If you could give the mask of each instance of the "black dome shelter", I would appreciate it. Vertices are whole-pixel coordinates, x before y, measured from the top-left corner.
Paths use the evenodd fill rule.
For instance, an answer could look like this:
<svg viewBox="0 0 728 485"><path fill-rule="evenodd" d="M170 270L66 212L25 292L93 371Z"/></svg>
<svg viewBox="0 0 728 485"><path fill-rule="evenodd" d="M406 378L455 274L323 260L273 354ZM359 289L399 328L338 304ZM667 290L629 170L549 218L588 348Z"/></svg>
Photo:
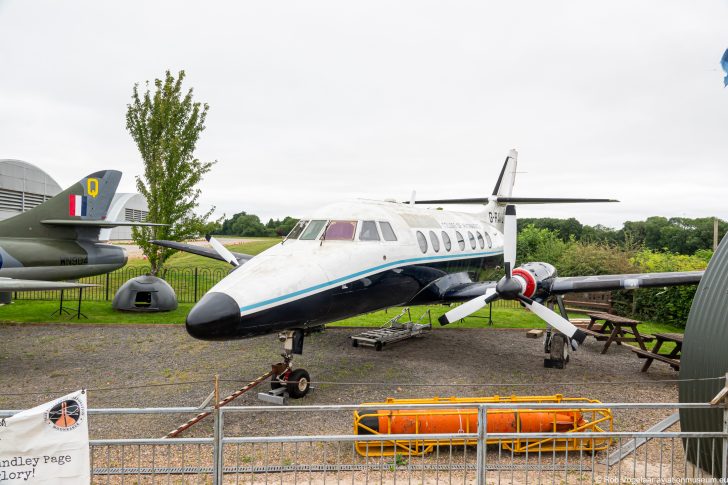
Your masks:
<svg viewBox="0 0 728 485"><path fill-rule="evenodd" d="M725 236L713 256L699 285L688 317L682 350L679 393L680 403L699 402L703 403L710 402L713 398L724 386L724 380L714 379L683 382L687 379L702 379L724 376L728 370L728 290L728 236ZM685 432L720 432L723 428L723 409L680 409L681 430ZM691 463L698 464L708 473L715 472L717 477L721 476L722 449L721 440L701 439L699 456L696 440L690 440L690 445L686 450L686 456Z"/></svg>
<svg viewBox="0 0 728 485"><path fill-rule="evenodd" d="M158 312L175 310L178 306L176 295L172 287L165 280L149 275L145 275L130 279L119 288L114 297L112 304L113 310L144 312Z"/></svg>

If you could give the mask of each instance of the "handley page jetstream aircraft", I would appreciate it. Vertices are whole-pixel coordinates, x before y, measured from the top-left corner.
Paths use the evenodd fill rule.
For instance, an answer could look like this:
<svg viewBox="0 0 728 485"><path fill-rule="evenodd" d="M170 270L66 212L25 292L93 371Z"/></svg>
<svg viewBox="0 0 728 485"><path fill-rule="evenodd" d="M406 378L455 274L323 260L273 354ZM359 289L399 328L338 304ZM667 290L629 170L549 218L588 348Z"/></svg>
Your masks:
<svg viewBox="0 0 728 485"><path fill-rule="evenodd" d="M309 375L304 369L291 369L292 354L302 354L304 331L327 323L394 306L463 303L442 316L439 323L447 324L464 318L496 299L516 299L559 332L547 335L546 350L565 362L569 346L575 349L587 335L562 316L542 305L548 298L570 292L693 284L699 282L703 272L610 275L560 278L549 263L533 262L515 268L516 242L516 217L514 204L587 202L612 202L607 199L559 199L512 197L518 155L514 149L506 159L492 195L486 198L418 201L423 204L465 203L484 204L484 210L473 214L424 208L411 204L362 200L327 205L300 222L282 242L254 257L232 253L214 239L208 238L213 248L202 251L194 246L166 241L152 241L159 245L193 252L229 262L237 268L210 290L192 309L186 319L186 329L193 337L206 340L238 339L279 332L284 345L284 371L272 379L273 388L287 384L290 397L302 397L308 390ZM505 268L506 276L499 281L479 282L470 273L502 264Z"/></svg>
<svg viewBox="0 0 728 485"><path fill-rule="evenodd" d="M26 212L0 222L0 293L20 291L62 289L95 286L63 281L110 272L125 265L128 258L123 248L98 242L100 229L120 226L157 224L121 221L106 221L106 216L122 174L115 170L106 170L91 174L44 203Z"/></svg>

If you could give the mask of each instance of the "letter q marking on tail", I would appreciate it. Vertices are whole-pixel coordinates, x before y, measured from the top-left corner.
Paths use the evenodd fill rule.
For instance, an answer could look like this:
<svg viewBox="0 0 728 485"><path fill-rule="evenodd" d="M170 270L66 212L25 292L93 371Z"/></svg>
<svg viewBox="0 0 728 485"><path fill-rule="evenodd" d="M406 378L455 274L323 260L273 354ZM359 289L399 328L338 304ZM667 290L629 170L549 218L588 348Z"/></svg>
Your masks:
<svg viewBox="0 0 728 485"><path fill-rule="evenodd" d="M99 192L99 184L98 179L94 178L88 178L87 181L87 192L91 197L96 198Z"/></svg>

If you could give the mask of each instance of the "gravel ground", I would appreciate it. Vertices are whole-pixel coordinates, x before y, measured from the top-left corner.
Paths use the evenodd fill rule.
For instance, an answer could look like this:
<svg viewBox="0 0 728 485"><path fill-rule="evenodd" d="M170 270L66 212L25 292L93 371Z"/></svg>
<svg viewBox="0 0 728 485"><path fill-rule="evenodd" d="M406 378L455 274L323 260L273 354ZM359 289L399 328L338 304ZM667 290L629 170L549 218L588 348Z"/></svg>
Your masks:
<svg viewBox="0 0 728 485"><path fill-rule="evenodd" d="M437 329L423 337L385 347L380 353L370 348L352 348L349 338L357 329L335 327L306 338L304 354L295 361L296 366L308 369L314 381L324 381L305 398L291 404L347 404L382 400L388 397L407 398L441 396L538 395L561 394L610 402L677 402L677 384L663 381L677 378L677 373L656 361L647 374L639 372L642 361L626 348L613 345L605 356L599 353L602 344L589 339L572 358L565 370L543 368L542 340L525 338L525 330L469 329L453 328ZM204 342L191 339L180 325L48 325L0 325L0 409L26 408L58 396L61 392L85 387L89 389L89 404L91 408L108 407L198 406L212 390L214 373L220 374L222 396L267 371L271 363L279 360L280 344L274 336L229 342ZM226 415L226 435L352 433L351 411L332 414L290 413ZM91 420L91 438L160 437L186 420L186 416L137 416L99 416ZM615 428L622 430L644 430L671 412L615 411ZM204 421L185 436L210 436L210 423ZM234 401L238 405L261 405L252 392Z"/></svg>

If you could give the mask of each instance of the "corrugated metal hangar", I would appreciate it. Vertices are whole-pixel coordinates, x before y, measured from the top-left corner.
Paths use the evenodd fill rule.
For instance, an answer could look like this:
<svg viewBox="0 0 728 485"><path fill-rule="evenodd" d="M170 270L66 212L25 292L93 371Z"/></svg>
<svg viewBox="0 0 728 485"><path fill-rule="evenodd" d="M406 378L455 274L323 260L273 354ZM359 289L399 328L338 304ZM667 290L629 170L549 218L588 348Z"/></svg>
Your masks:
<svg viewBox="0 0 728 485"><path fill-rule="evenodd" d="M0 220L6 219L33 208L60 193L62 189L52 177L40 168L28 162L12 159L0 159ZM107 218L111 220L138 221L146 220L148 208L145 198L138 193L117 193L112 201ZM102 229L100 236L100 240L131 240L131 227L118 227L113 229Z"/></svg>

